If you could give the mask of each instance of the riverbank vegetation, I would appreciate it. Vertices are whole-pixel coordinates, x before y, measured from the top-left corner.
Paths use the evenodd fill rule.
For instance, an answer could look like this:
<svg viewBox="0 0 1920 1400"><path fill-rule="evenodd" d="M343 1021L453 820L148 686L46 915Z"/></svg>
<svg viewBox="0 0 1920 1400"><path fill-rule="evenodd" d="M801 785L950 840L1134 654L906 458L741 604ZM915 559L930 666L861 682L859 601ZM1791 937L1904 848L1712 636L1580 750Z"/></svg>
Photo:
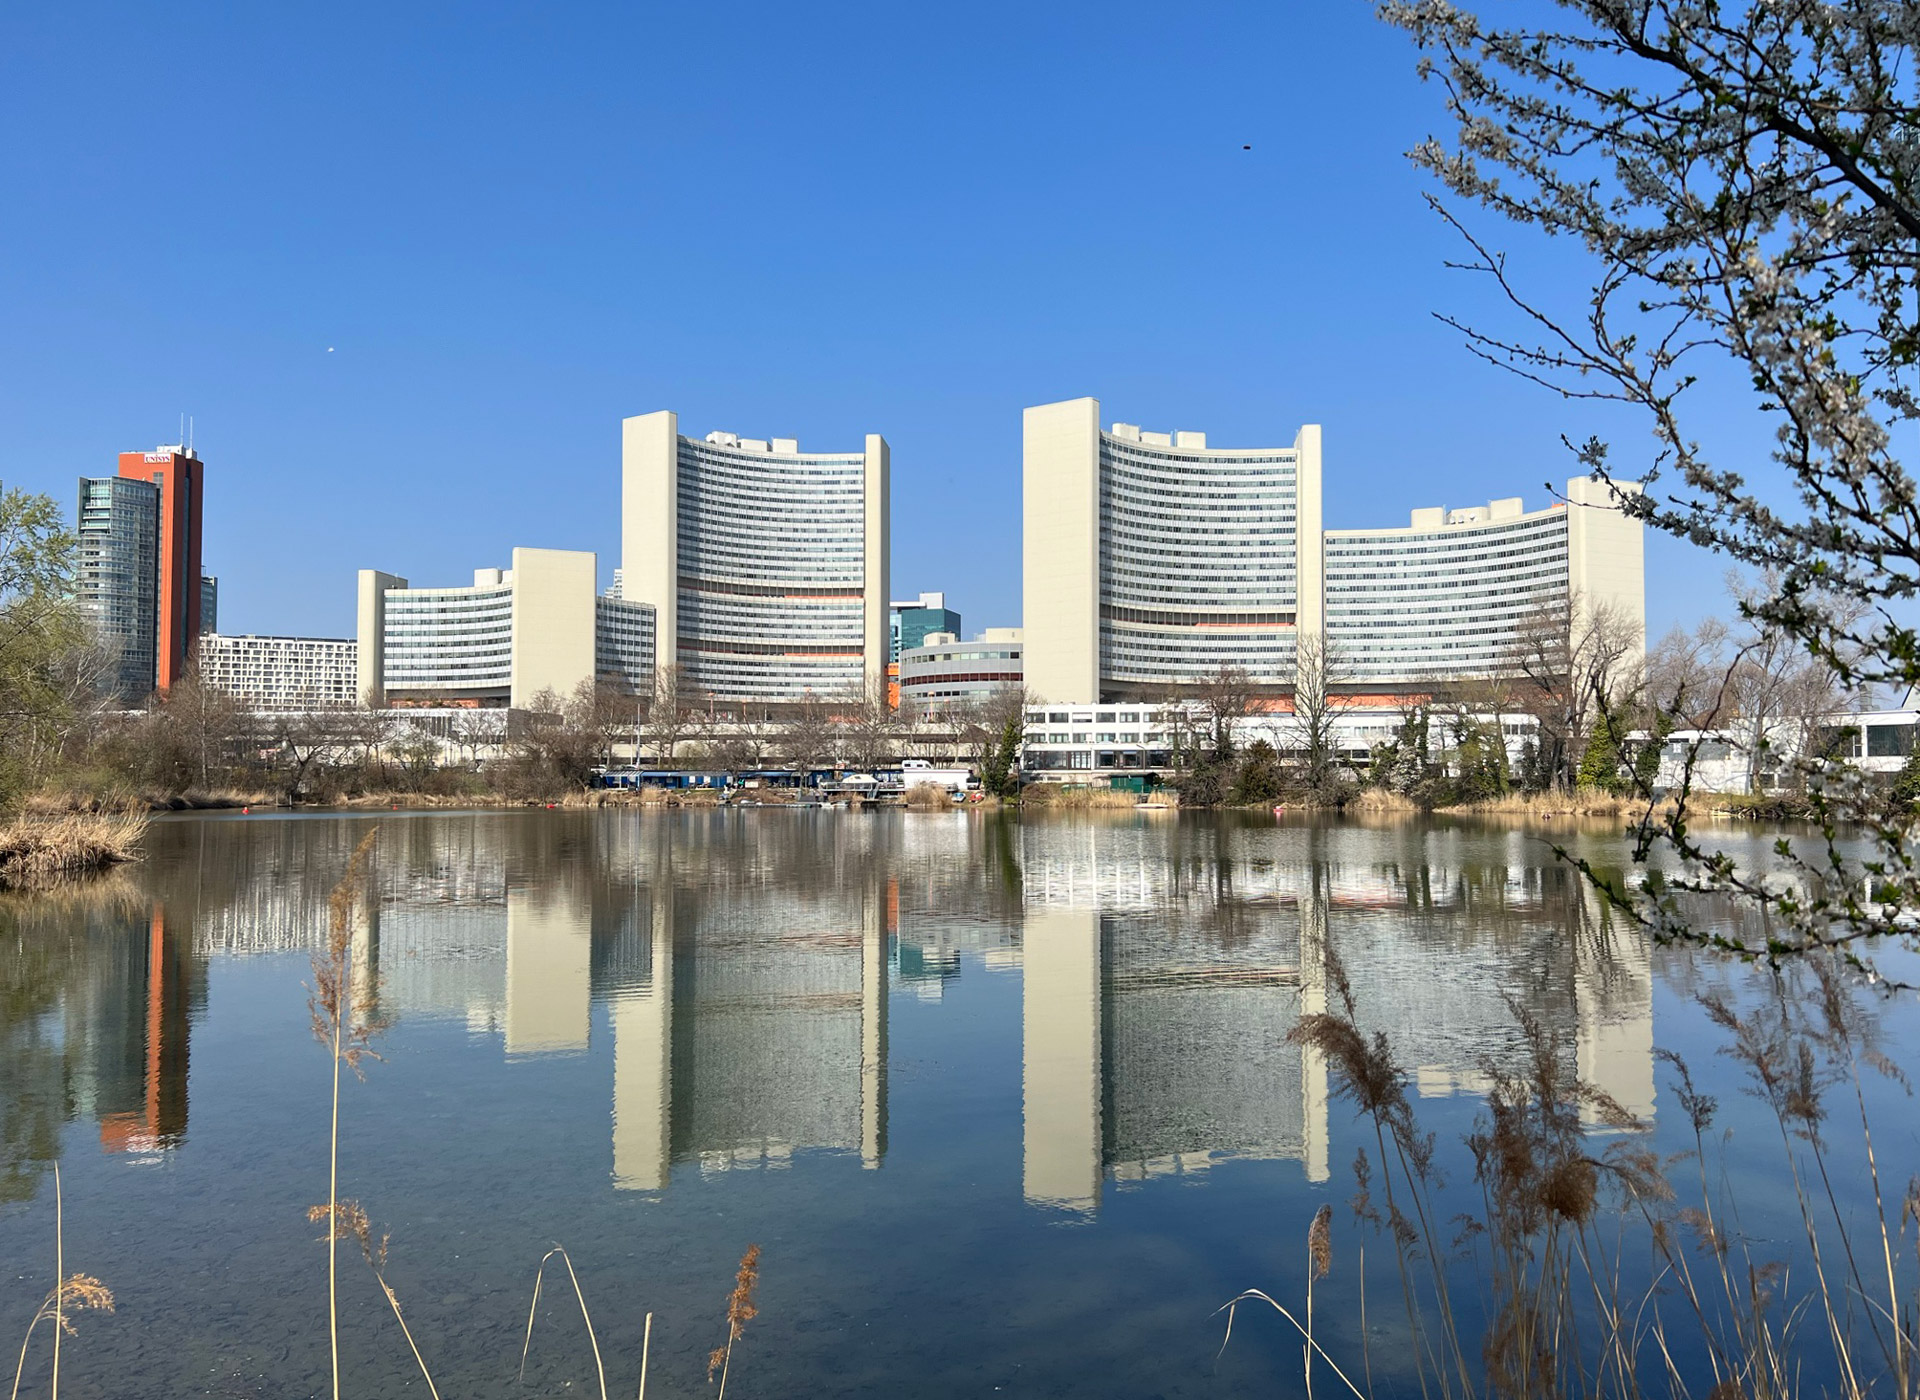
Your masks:
<svg viewBox="0 0 1920 1400"><path fill-rule="evenodd" d="M1656 1395L1788 1400L1802 1394L1913 1397L1920 1388L1920 1186L1887 1177L1868 1109L1870 1078L1900 1076L1874 1041L1874 1024L1838 960L1822 955L1772 975L1757 1003L1712 990L1699 999L1770 1125L1788 1187L1784 1200L1740 1203L1719 1101L1700 1087L1682 1056L1660 1051L1691 1141L1684 1152L1664 1157L1651 1149L1647 1123L1574 1071L1574 1050L1523 1006L1511 1005L1525 1052L1517 1069L1485 1060L1485 1107L1462 1141L1444 1144L1420 1125L1411 1075L1386 1037L1371 1033L1337 956L1328 951L1329 1011L1304 1015L1290 1038L1326 1067L1336 1097L1353 1106L1365 1143L1354 1161L1350 1217L1338 1226L1325 1205L1308 1225L1305 1299L1249 1290L1226 1304L1228 1342L1243 1307L1273 1308L1302 1339L1304 1378L1365 1399L1377 1393L1631 1400ZM1337 1267L1358 1273L1363 1310L1373 1280L1374 1319L1358 1328L1313 1326L1312 1286ZM1792 1224L1785 1236L1757 1236L1758 1220L1779 1215Z"/></svg>
<svg viewBox="0 0 1920 1400"><path fill-rule="evenodd" d="M37 889L70 877L92 874L136 858L147 820L141 815L76 813L55 817L24 816L0 826L0 890Z"/></svg>

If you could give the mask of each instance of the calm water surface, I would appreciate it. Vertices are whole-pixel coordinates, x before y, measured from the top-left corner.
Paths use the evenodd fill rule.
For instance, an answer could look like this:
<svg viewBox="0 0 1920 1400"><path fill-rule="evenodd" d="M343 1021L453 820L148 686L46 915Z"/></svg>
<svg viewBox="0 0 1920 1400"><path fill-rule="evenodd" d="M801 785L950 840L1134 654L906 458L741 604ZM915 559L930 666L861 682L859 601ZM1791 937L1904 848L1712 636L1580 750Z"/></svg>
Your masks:
<svg viewBox="0 0 1920 1400"><path fill-rule="evenodd" d="M1336 1205L1336 1270L1319 1295L1330 1351L1359 1346L1351 1161L1363 1138L1316 1057L1286 1043L1300 1014L1326 1005L1328 950L1348 969L1364 1022L1389 1033L1413 1073L1426 1123L1446 1139L1471 1126L1488 1069L1522 1054L1508 998L1544 1019L1576 1069L1645 1120L1663 1150L1689 1142L1654 1047L1678 1048L1726 1091L1724 1124L1757 1145L1724 1165L1754 1237L1790 1249L1798 1226L1779 1187L1777 1135L1740 1096L1693 999L1703 985L1742 977L1648 948L1529 833L1460 825L1337 826L1158 816L1022 822L989 814L524 812L381 814L377 874L358 921L389 1029L343 1103L342 1185L392 1237L390 1274L446 1396L597 1393L585 1331L562 1293L545 1294L524 1390L515 1381L535 1265L555 1241L571 1250L599 1330L612 1394L634 1392L644 1313L655 1312L653 1394L701 1395L736 1261L749 1242L763 1246L760 1310L736 1356L733 1394L1235 1396L1299 1391L1299 1347L1266 1319L1245 1319L1224 1357L1213 1308L1245 1286L1300 1297L1306 1225L1322 1201ZM309 959L325 935L326 898L370 816L172 818L155 824L145 864L86 895L0 907L0 1337L17 1336L52 1279L52 1163L63 1170L68 1266L101 1275L120 1296L114 1316L88 1315L62 1363L66 1395L310 1396L325 1390L325 1264L304 1208L325 1198L328 1059L308 1034ZM344 1274L344 1363L356 1397L425 1394L358 1253ZM1920 1165L1913 1110L1903 1094L1873 1088L1896 1177ZM1623 857L1617 837L1573 838L1597 862ZM1915 1041L1906 1011L1893 1012L1895 1047Z"/></svg>

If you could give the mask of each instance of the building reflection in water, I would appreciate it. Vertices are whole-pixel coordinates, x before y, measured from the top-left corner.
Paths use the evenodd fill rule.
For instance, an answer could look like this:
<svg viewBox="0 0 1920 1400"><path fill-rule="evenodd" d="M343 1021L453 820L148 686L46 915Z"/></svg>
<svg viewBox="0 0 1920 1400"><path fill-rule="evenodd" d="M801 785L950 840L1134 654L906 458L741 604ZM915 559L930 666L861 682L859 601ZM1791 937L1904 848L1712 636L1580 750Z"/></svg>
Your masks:
<svg viewBox="0 0 1920 1400"><path fill-rule="evenodd" d="M1506 999L1528 1006L1563 1042L1569 1066L1643 1118L1654 1111L1651 965L1645 941L1616 924L1581 877L1501 833L1195 822L1023 822L962 814L871 818L836 814L437 814L387 823L376 884L355 921L361 994L400 1019L444 1016L497 1043L508 1060L581 1053L601 1027L611 1037L610 1178L617 1189L661 1192L678 1165L706 1172L785 1167L797 1152L831 1151L876 1168L887 1160L890 997L936 1002L965 975L1021 975L1022 1191L1038 1207L1092 1213L1109 1187L1205 1172L1224 1160L1287 1160L1316 1182L1329 1176L1329 1073L1287 1036L1303 1015L1329 1008L1332 961L1343 967L1363 1029L1386 1031L1424 1096L1484 1090L1488 1066L1522 1066L1526 1052ZM342 822L212 822L167 829L145 903L11 917L49 923L44 947L22 939L7 972L5 1166L16 1194L57 1147L57 1122L74 1111L95 1119L110 1151L161 1150L186 1133L188 1042L212 955L311 954L325 934L325 895L365 824Z"/></svg>
<svg viewBox="0 0 1920 1400"><path fill-rule="evenodd" d="M1328 1178L1329 1074L1322 1057L1287 1040L1302 1015L1329 1010L1330 954L1339 957L1363 1030L1386 1032L1422 1096L1485 1091L1490 1069L1521 1070L1527 1053L1507 997L1531 1009L1560 1041L1568 1066L1644 1121L1654 1113L1651 963L1645 937L1618 924L1584 878L1560 865L1539 866L1516 847L1512 866L1468 858L1444 832L1182 826L1168 831L1092 824L1030 827L1023 832L1024 1191L1032 1203L1084 1213L1097 1209L1103 1183L1194 1173L1225 1159L1297 1159L1310 1181Z"/></svg>
<svg viewBox="0 0 1920 1400"><path fill-rule="evenodd" d="M91 1096L103 1147L110 1152L151 1152L178 1144L187 1131L190 1028L194 1011L205 1003L205 968L171 927L166 910L156 905L148 916L143 938L133 917L119 938L118 975L105 985L90 1039Z"/></svg>
<svg viewBox="0 0 1920 1400"><path fill-rule="evenodd" d="M53 900L10 900L0 908L0 1135L0 1202L31 1198L41 1175L59 1154L62 1124L75 1119L94 1122L104 1152L153 1155L175 1147L187 1135L189 1050L192 1028L206 1003L206 962L194 952L182 921L165 905L142 897L125 881L114 881Z"/></svg>

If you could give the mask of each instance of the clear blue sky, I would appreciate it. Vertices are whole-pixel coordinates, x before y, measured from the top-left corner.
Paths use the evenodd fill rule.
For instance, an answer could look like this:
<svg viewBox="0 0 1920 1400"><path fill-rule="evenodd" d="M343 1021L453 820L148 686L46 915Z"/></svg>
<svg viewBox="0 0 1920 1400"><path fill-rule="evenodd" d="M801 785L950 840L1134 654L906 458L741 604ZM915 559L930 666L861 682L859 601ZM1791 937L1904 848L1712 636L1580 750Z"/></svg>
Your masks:
<svg viewBox="0 0 1920 1400"><path fill-rule="evenodd" d="M171 441L187 412L208 465L206 565L221 577L221 630L349 635L357 567L456 584L521 545L599 550L603 581L618 559L619 419L673 407L685 431L797 436L805 449L847 449L875 430L892 443L895 596L944 588L970 629L1020 620L1019 412L1025 405L1091 393L1107 419L1205 431L1218 445L1287 443L1302 421L1325 425L1327 523L1393 525L1412 507L1522 494L1531 506L1574 470L1558 435L1584 436L1599 420L1475 362L1430 313L1486 311L1485 289L1441 264L1459 251L1425 208L1403 150L1441 123L1437 93L1416 81L1412 51L1364 3L836 5L96 5L12 5L0 21L0 409L10 430L0 478L72 501L77 476L111 472L115 453ZM1721 563L1649 538L1649 630L1718 608ZM1572 250L1521 249L1540 282L1575 290L1588 279ZM1635 428L1620 434L1622 469L1649 446ZM1735 439L1762 442L1728 404Z"/></svg>

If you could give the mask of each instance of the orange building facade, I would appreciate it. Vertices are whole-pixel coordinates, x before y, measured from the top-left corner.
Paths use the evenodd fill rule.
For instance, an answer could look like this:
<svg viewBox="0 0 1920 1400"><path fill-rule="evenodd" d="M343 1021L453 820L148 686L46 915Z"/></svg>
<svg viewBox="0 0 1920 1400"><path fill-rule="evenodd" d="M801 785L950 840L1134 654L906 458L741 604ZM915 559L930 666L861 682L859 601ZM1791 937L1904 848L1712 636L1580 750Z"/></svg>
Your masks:
<svg viewBox="0 0 1920 1400"><path fill-rule="evenodd" d="M203 462L189 449L163 449L119 454L118 475L153 483L159 491L156 690L163 693L184 676L196 656L201 616Z"/></svg>

